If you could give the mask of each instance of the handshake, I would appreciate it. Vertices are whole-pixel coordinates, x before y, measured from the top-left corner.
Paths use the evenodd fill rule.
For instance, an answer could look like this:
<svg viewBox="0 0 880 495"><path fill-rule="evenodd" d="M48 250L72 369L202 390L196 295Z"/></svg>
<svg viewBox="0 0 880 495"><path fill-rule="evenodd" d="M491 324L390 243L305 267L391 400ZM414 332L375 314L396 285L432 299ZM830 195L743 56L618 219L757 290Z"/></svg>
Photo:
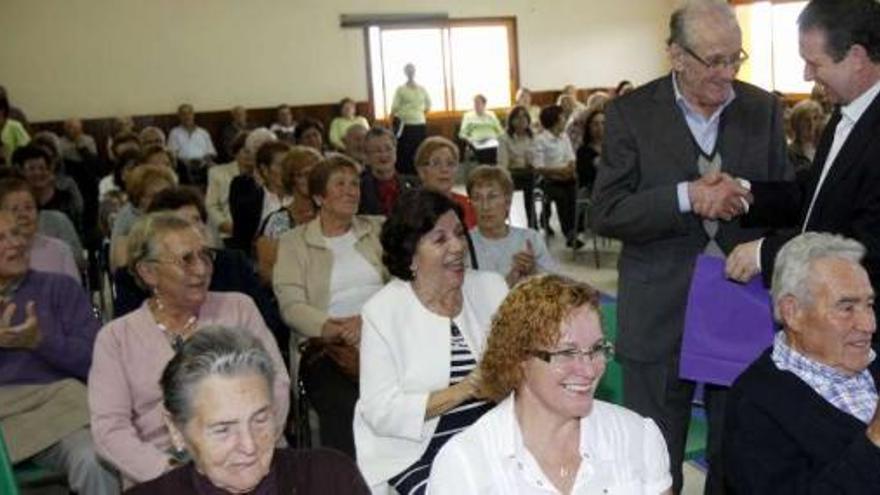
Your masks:
<svg viewBox="0 0 880 495"><path fill-rule="evenodd" d="M694 181L688 183L688 194L692 210L697 215L707 219L728 221L748 211L749 205L753 202L753 198L749 190L738 180L725 173L719 172L711 172Z"/></svg>

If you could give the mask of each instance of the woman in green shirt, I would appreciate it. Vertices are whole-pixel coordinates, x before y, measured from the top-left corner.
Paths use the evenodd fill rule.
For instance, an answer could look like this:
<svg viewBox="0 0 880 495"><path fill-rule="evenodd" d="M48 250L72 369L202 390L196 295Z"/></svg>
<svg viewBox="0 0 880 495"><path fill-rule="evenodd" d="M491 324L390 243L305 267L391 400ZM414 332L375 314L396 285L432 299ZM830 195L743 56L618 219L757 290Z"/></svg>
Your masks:
<svg viewBox="0 0 880 495"><path fill-rule="evenodd" d="M359 124L369 130L370 124L365 117L357 115L355 101L347 97L342 99L339 105L339 115L331 121L329 132L329 139L333 148L341 152L347 151L343 139L349 127L355 124Z"/></svg>
<svg viewBox="0 0 880 495"><path fill-rule="evenodd" d="M399 121L400 130L396 132L398 136L398 173L409 175L416 175L413 161L416 149L426 137L426 115L431 109L431 100L425 88L417 84L414 79L415 73L415 66L411 63L403 67L407 82L395 91L391 109L392 116Z"/></svg>

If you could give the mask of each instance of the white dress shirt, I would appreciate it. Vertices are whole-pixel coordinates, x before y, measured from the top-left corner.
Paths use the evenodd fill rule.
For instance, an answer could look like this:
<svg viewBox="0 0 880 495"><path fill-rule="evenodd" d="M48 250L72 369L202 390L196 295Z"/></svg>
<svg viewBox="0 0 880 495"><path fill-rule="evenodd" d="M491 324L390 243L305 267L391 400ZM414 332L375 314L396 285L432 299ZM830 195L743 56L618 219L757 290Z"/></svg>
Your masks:
<svg viewBox="0 0 880 495"><path fill-rule="evenodd" d="M547 130L543 130L534 140L533 155L533 166L536 168L561 168L575 161L576 157L573 150L568 134L562 133L558 136Z"/></svg>
<svg viewBox="0 0 880 495"><path fill-rule="evenodd" d="M538 495L559 493L540 468L537 461L524 445L521 431L515 414L514 395L512 394L468 429L454 437L441 449L433 463L428 490L428 494L483 495L497 494ZM668 454L664 439L654 422L622 407L595 399L591 412L580 421L580 445L581 461L571 493L579 495L609 494L658 495L672 486Z"/></svg>
<svg viewBox="0 0 880 495"><path fill-rule="evenodd" d="M197 127L191 132L182 126L177 126L170 131L168 139L168 147L177 157L183 160L204 159L208 156L216 156L217 154L211 138L207 131L201 127Z"/></svg>

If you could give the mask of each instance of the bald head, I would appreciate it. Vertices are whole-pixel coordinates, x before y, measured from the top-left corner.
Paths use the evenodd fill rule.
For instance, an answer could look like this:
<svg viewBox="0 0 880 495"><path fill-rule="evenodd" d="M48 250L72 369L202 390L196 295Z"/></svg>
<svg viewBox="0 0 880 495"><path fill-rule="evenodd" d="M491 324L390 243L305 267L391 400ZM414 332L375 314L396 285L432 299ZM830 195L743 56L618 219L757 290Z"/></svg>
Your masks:
<svg viewBox="0 0 880 495"><path fill-rule="evenodd" d="M679 46L690 47L700 43L700 39L704 34L705 29L700 28L709 25L721 29L735 31L739 34L740 29L733 9L725 0L686 0L671 15L669 24L670 32L667 44L678 44Z"/></svg>

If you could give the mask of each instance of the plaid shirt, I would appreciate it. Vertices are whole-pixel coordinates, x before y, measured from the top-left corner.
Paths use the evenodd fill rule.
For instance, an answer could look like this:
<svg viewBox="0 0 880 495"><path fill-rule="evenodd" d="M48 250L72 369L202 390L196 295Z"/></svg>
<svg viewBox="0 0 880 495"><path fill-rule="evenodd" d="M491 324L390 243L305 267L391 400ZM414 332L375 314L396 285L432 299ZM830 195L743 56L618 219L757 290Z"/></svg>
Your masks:
<svg viewBox="0 0 880 495"><path fill-rule="evenodd" d="M787 343L785 333L780 331L775 338L771 357L777 368L794 374L808 385L817 393L839 410L855 417L867 424L871 420L878 402L878 396L873 377L867 369L855 375L846 375L829 366L813 361L791 348ZM877 356L871 349L870 362Z"/></svg>

